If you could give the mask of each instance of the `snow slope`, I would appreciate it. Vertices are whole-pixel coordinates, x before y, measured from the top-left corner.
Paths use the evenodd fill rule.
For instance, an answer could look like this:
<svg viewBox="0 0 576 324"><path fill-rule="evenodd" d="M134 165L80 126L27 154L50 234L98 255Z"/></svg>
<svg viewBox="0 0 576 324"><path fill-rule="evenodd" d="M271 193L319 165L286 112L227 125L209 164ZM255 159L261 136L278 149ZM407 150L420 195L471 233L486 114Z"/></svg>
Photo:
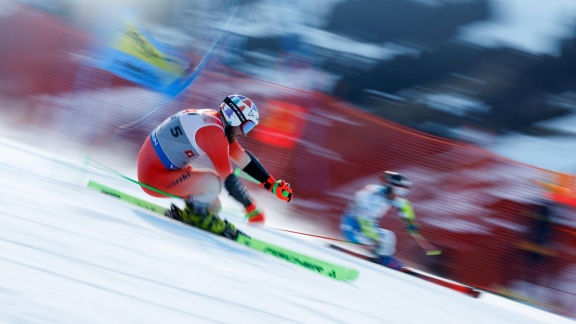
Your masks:
<svg viewBox="0 0 576 324"><path fill-rule="evenodd" d="M248 228L242 222L239 211L225 209L224 215L253 236L324 259L360 269L360 277L356 282L348 283L339 282L177 222L157 216L116 199L84 188L88 179L96 180L138 196L168 206L169 200L148 197L130 182L78 162L59 159L37 148L0 138L0 177L2 185L0 189L0 268L0 322L9 323L203 323L240 323L249 321L259 323L549 323L573 323L568 319L495 297L476 299L367 262L357 260L295 236L268 228Z"/></svg>

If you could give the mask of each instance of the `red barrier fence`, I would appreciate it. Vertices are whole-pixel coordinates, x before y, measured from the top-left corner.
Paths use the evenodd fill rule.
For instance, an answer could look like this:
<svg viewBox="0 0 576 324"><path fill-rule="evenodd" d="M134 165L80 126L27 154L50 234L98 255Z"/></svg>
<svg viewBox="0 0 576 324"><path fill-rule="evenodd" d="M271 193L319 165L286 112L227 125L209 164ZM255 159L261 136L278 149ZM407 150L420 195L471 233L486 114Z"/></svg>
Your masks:
<svg viewBox="0 0 576 324"><path fill-rule="evenodd" d="M440 256L425 256L414 240L402 231L399 221L391 214L381 224L398 234L398 256L408 263L445 277L484 289L496 290L541 304L556 312L576 316L576 215L573 207L563 204L552 205L549 216L545 211L551 201L544 199L543 187L534 182L553 173L503 159L479 148L434 137L385 121L327 96L279 86L229 71L225 74L206 71L193 85L179 103L172 103L148 118L145 125L125 135L134 154L151 127L184 106L218 107L220 99L233 92L247 95L260 105L263 122L243 144L257 155L272 173L289 181L295 190L295 199L284 212L292 217L314 223L339 238L338 223L341 213L352 194L366 184L377 181L377 175L384 170L398 171L408 176L415 183L411 195L417 216L423 225L423 235L444 251ZM80 66L74 55L86 47L87 39L82 33L72 30L57 18L27 10L0 19L0 98L21 100L42 94L52 97L69 96L78 89L112 89L130 84L102 71ZM132 120L142 117L141 97L122 97L122 103L135 105ZM63 107L46 100L36 108L47 114L60 114ZM114 127L126 122L119 117L121 111L113 109L107 112L106 123ZM110 143L113 139L108 131L98 128L99 143ZM102 112L94 109L79 110L88 119ZM94 94L91 104L97 106L102 99ZM104 103L110 107L118 104L113 101ZM281 128L281 137L275 131Z"/></svg>

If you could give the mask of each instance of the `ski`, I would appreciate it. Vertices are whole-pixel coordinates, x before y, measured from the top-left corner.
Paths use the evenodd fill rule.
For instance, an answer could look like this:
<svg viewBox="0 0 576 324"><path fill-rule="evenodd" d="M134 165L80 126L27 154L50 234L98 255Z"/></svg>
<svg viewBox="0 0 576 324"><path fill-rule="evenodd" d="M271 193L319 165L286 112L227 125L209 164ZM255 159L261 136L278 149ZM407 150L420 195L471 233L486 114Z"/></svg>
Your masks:
<svg viewBox="0 0 576 324"><path fill-rule="evenodd" d="M242 245L286 261L312 271L339 281L353 281L360 275L358 270L335 264L288 249L245 235L239 235L236 242ZM91 189L117 198L123 201L156 213L156 214L164 216L167 209L163 207L120 191L99 183L90 180L87 186Z"/></svg>
<svg viewBox="0 0 576 324"><path fill-rule="evenodd" d="M260 240L244 235L240 235L236 241L241 244L273 256L287 261L323 275L342 281L353 281L360 275L358 270L345 267L302 254L298 252L291 250Z"/></svg>
<svg viewBox="0 0 576 324"><path fill-rule="evenodd" d="M475 298L478 298L480 294L480 291L471 287L446 279L422 272L412 268L408 267L403 267L400 271L407 274L424 280L462 293ZM336 250L361 259L378 264L377 258L368 256L342 247L334 244L329 244L329 247Z"/></svg>

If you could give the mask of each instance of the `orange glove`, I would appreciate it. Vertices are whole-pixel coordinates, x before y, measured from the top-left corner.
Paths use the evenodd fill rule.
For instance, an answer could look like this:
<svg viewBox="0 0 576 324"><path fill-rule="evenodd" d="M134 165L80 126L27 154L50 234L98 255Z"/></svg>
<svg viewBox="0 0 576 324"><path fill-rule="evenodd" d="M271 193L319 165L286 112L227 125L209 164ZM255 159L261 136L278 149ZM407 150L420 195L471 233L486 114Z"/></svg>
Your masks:
<svg viewBox="0 0 576 324"><path fill-rule="evenodd" d="M293 195L292 190L289 183L283 180L275 180L271 175L267 181L262 184L264 187L276 195L276 197L287 202L291 201Z"/></svg>
<svg viewBox="0 0 576 324"><path fill-rule="evenodd" d="M250 205L245 208L246 214L245 214L249 224L264 224L266 220L264 213L257 208L254 202L253 201Z"/></svg>

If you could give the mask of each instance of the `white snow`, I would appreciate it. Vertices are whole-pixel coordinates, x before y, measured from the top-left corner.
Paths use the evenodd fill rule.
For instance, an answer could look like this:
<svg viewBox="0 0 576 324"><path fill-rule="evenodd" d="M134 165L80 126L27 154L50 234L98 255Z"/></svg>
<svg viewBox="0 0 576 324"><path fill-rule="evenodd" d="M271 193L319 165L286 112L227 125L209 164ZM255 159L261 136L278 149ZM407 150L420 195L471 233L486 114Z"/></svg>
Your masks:
<svg viewBox="0 0 576 324"><path fill-rule="evenodd" d="M459 38L484 46L498 47L503 45L536 54L546 54L555 55L559 54L559 41L564 38L573 36L576 14L576 2L572 0L493 0L488 1L495 16L493 20L474 23L462 28L460 33Z"/></svg>
<svg viewBox="0 0 576 324"><path fill-rule="evenodd" d="M461 27L456 38L482 46L493 47L507 46L535 54L559 55L560 39L573 36L576 16L576 0L489 0L489 11L494 15L487 20L473 23ZM329 33L324 33L314 29L324 26L331 11L341 0L304 1L300 0L285 1L280 5L277 1L265 0L252 1L242 8L239 15L242 19L242 23L235 23L232 32L255 37L284 35L292 33L302 36L305 42L314 45L348 52L347 48L353 48L357 54L373 57L391 56L390 44L366 44L350 46L350 42ZM411 0L427 5L436 6L450 2L464 2L468 0Z"/></svg>
<svg viewBox="0 0 576 324"><path fill-rule="evenodd" d="M524 163L547 170L570 174L576 174L576 166L573 153L576 149L576 141L574 141L574 126L576 123L576 114L561 117L535 124L536 126L555 131L558 134L543 136L535 136L519 133L512 133L503 135L496 138L494 143L487 148L496 154Z"/></svg>
<svg viewBox="0 0 576 324"><path fill-rule="evenodd" d="M106 174L83 163L54 157L62 153L63 147L54 146L51 153L0 137L0 177L2 181L0 188L0 323L246 323L460 323L574 323L571 320L501 298L485 294L477 299L333 251L314 241L273 229L279 224L271 215L266 228L246 227L238 209L227 207L223 214L252 236L329 261L360 269L360 278L352 283L339 282L186 225L155 215L109 196L85 188L87 180L92 179L165 206L169 204L168 200L149 197L133 184L117 176ZM114 167L126 162L104 161Z"/></svg>

